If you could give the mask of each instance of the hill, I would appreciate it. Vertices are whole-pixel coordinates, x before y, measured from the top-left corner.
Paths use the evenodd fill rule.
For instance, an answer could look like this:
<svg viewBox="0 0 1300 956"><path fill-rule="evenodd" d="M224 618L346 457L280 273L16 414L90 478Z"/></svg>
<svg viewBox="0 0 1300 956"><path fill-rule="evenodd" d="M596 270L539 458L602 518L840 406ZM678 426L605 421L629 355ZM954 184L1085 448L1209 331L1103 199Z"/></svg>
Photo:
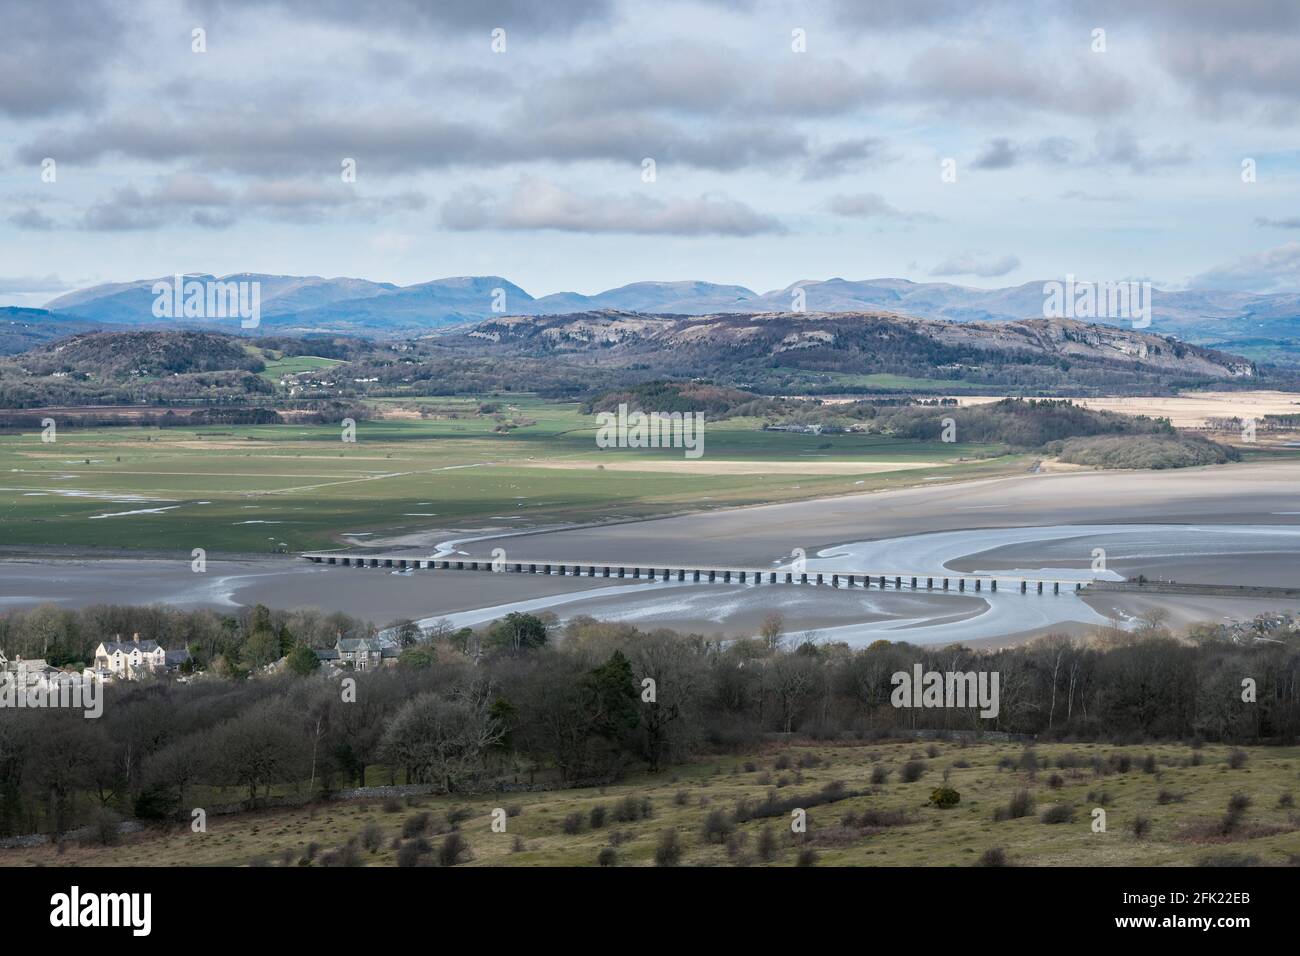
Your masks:
<svg viewBox="0 0 1300 956"><path fill-rule="evenodd" d="M451 277L404 286L361 279L236 274L221 280L260 281L264 325L288 332L349 332L376 335L398 335L495 318L498 314L553 315L605 310L686 315L790 312L797 291L805 298L807 310L818 312L895 312L924 318L957 322L1004 322L1044 316L1044 281L997 289L981 289L940 282L915 282L899 278L803 280L762 293L740 286L694 280L637 282L592 294L563 292L537 297L501 276ZM1285 343L1269 356L1300 359L1300 293L1261 294L1233 291L1151 289L1152 331L1201 344L1261 341ZM92 287L59 297L46 306L52 311L112 323L154 325L152 278ZM1101 318L1097 323L1129 328L1132 320Z"/></svg>
<svg viewBox="0 0 1300 956"><path fill-rule="evenodd" d="M272 386L258 375L265 364L237 338L216 333L192 331L93 332L42 345L20 355L0 360L0 408L16 409L58 405L109 405L170 402L219 402L242 401L255 394L272 392Z"/></svg>
<svg viewBox="0 0 1300 956"><path fill-rule="evenodd" d="M0 356L18 354L29 350L43 343L102 328L102 324L75 316L54 314L47 310L12 307L0 307Z"/></svg>
<svg viewBox="0 0 1300 956"><path fill-rule="evenodd" d="M582 361L599 367L649 371L649 377L707 378L723 384L770 393L862 393L889 389L885 376L905 377L905 389L942 391L960 383L1034 390L1123 390L1177 387L1202 382L1253 379L1257 370L1249 360L1156 335L1061 319L1031 319L1014 322L966 324L915 318L883 312L716 314L705 316L652 316L611 310L556 317L509 316L483 322L447 343L477 342L487 355L551 356L558 361Z"/></svg>

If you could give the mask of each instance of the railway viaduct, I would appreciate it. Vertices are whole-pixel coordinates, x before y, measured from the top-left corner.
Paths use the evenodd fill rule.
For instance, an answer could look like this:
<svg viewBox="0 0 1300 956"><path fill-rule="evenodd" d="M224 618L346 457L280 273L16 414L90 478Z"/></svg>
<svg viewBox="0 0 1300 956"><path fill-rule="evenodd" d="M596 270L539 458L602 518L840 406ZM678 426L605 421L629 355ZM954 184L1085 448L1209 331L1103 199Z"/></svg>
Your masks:
<svg viewBox="0 0 1300 956"><path fill-rule="evenodd" d="M306 552L300 556L314 563L352 568L554 575L658 582L763 585L816 585L844 588L970 593L1060 594L1062 590L1082 590L1083 583L1049 578L1031 578L947 573L943 575L876 571L800 571L731 566L665 565L652 566L566 560L530 560L523 562L467 557L417 557L409 555L357 554L328 552Z"/></svg>

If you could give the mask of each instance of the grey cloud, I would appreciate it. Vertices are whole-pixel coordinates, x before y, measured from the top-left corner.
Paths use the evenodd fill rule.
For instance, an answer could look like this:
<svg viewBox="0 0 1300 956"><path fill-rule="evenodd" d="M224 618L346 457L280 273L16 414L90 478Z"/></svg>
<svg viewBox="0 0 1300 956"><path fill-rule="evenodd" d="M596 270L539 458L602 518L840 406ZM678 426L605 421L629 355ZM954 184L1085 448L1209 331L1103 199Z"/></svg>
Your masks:
<svg viewBox="0 0 1300 956"><path fill-rule="evenodd" d="M33 231L47 231L55 228L55 221L50 217L33 206L29 206L10 215L7 221L18 228Z"/></svg>
<svg viewBox="0 0 1300 956"><path fill-rule="evenodd" d="M457 191L442 207L442 223L448 228L461 231L489 229L506 230L556 230L569 232L691 236L744 236L785 232L778 220L758 213L739 201L717 196L664 200L642 195L612 196L583 196L548 181L528 177L520 181L505 199L499 201L483 190L471 186Z"/></svg>
<svg viewBox="0 0 1300 956"><path fill-rule="evenodd" d="M885 200L883 196L875 193L861 193L857 194L836 194L827 201L826 208L835 215L853 218L881 218L916 221L935 221L935 217L922 213L907 212L896 207Z"/></svg>
<svg viewBox="0 0 1300 956"><path fill-rule="evenodd" d="M532 107L552 116L575 117L585 112L658 111L694 115L723 115L744 116L759 113L798 117L834 115L883 100L892 85L881 73L864 73L837 58L788 57L771 64L713 44L687 43L669 46L622 49L595 62L539 82L531 92Z"/></svg>
<svg viewBox="0 0 1300 956"><path fill-rule="evenodd" d="M291 179L256 182L239 191L217 185L202 175L180 172L161 181L154 189L146 192L131 185L114 191L110 198L91 205L85 212L80 227L90 231L134 231L186 223L207 229L226 229L245 214L293 222L315 222L332 212L345 210L352 218L370 221L392 213L424 208L425 196L411 191L373 197L359 192L350 184Z"/></svg>
<svg viewBox="0 0 1300 956"><path fill-rule="evenodd" d="M1162 63L1169 72L1188 86L1205 103L1217 111L1229 104L1260 105L1253 100L1260 97L1300 106L1300 39L1293 34L1282 36L1232 36L1196 37L1165 45L1161 50Z"/></svg>
<svg viewBox="0 0 1300 956"><path fill-rule="evenodd" d="M1003 276L1020 267L1020 260L1014 255L993 256L982 253L967 253L947 258L930 270L930 275L936 277L970 275L986 278Z"/></svg>
<svg viewBox="0 0 1300 956"><path fill-rule="evenodd" d="M1094 151L1087 162L1098 165L1120 165L1129 167L1133 172L1145 172L1155 169L1186 164L1191 158L1191 149L1185 144L1173 146L1168 145L1150 149L1143 147L1132 132L1126 129L1112 130L1102 129L1095 138Z"/></svg>
<svg viewBox="0 0 1300 956"><path fill-rule="evenodd" d="M1061 137L1047 137L1034 142L1016 143L1006 137L998 137L989 141L972 163L972 167L978 169L1005 169L1031 161L1055 165L1067 163L1076 149L1076 144L1071 140Z"/></svg>
<svg viewBox="0 0 1300 956"><path fill-rule="evenodd" d="M277 7L292 17L353 27L362 22L367 26L402 33L447 29L462 31L482 30L487 45L487 32L494 28L517 29L525 36L569 31L578 26L608 19L614 9L611 0L567 0L549 3L535 0L387 0L381 3L351 0L232 0L193 0L192 7L201 10L229 10L239 14L256 13L271 5Z"/></svg>
<svg viewBox="0 0 1300 956"><path fill-rule="evenodd" d="M897 158L884 139L876 137L863 137L855 139L842 141L816 151L805 167L803 175L804 180L820 180L859 172L865 169L883 165Z"/></svg>
<svg viewBox="0 0 1300 956"><path fill-rule="evenodd" d="M979 13L981 6L964 0L874 0L868 3L857 0L834 0L832 5L834 23L848 27L882 29L917 29L942 24L950 26ZM982 5L985 11L1002 4L992 0Z"/></svg>
<svg viewBox="0 0 1300 956"><path fill-rule="evenodd" d="M1003 169L1016 165L1020 157L1017 149L1008 138L999 137L990 141L981 153L972 163L973 168L982 169Z"/></svg>
<svg viewBox="0 0 1300 956"><path fill-rule="evenodd" d="M1261 293L1300 291L1300 242L1292 242L1281 246L1243 256L1232 262L1219 265L1194 276L1188 283L1193 288L1233 290Z"/></svg>
<svg viewBox="0 0 1300 956"><path fill-rule="evenodd" d="M0 295L20 295L36 293L47 293L64 289L67 285L57 276L52 274L44 277L0 277Z"/></svg>
<svg viewBox="0 0 1300 956"><path fill-rule="evenodd" d="M704 134L693 134L670 122L627 114L589 115L563 121L522 118L502 128L482 128L457 121L394 114L349 120L283 118L280 122L255 125L235 116L205 116L201 122L149 121L117 116L71 133L51 132L38 137L19 150L19 158L32 163L47 155L90 163L115 154L148 162L187 161L204 167L265 176L267 169L298 174L337 172L342 158L356 158L360 177L366 169L393 172L469 165L479 168L542 160L608 160L638 164L646 156L712 169L728 170L779 163L804 156L808 145L801 134L762 124L713 125Z"/></svg>
<svg viewBox="0 0 1300 956"><path fill-rule="evenodd" d="M108 0L64 0L60 2L9 2L3 8L4 40L0 47L0 114L26 119L67 111L85 109L102 101L104 90L99 75L118 50L126 24Z"/></svg>
<svg viewBox="0 0 1300 956"><path fill-rule="evenodd" d="M1055 165L1114 167L1127 167L1135 173L1145 173L1156 169L1186 164L1192 157L1191 148L1185 144L1146 147L1127 129L1102 129L1095 135L1093 146L1087 151L1074 141L1064 137L1047 137L1034 142L1017 142L1001 136L990 140L972 162L972 167L978 169L1004 169L1031 162Z"/></svg>
<svg viewBox="0 0 1300 956"><path fill-rule="evenodd" d="M1280 218L1260 217L1255 218L1255 224L1262 227L1270 227L1286 229L1300 229L1300 216Z"/></svg>
<svg viewBox="0 0 1300 956"><path fill-rule="evenodd" d="M1002 104L1074 115L1111 116L1128 108L1134 102L1134 93L1126 77L1097 68L1086 71L1063 70L1058 63L1035 63L1027 58L1019 47L1009 49L986 46L936 46L923 51L912 60L907 70L907 79L913 95L957 107L973 104L986 108Z"/></svg>

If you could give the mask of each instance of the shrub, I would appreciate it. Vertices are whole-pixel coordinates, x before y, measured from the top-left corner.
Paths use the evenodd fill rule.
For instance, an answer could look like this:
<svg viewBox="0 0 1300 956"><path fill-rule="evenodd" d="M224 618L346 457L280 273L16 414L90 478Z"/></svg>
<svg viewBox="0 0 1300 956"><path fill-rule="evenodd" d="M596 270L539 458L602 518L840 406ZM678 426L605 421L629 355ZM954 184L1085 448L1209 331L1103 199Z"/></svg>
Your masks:
<svg viewBox="0 0 1300 956"><path fill-rule="evenodd" d="M589 824L592 829L601 829L605 825L607 813L607 807L602 804L593 806L589 814Z"/></svg>
<svg viewBox="0 0 1300 956"><path fill-rule="evenodd" d="M781 754L776 759L774 763L774 769L779 771L789 769L791 765L791 761L789 755L785 754Z"/></svg>
<svg viewBox="0 0 1300 956"><path fill-rule="evenodd" d="M1048 778L1047 782L1050 789L1061 789L1064 784L1064 780L1058 773L1054 773Z"/></svg>
<svg viewBox="0 0 1300 956"><path fill-rule="evenodd" d="M995 813L995 821L1023 818L1033 813L1035 800L1028 789L1018 789L1011 797L1006 807L998 809Z"/></svg>
<svg viewBox="0 0 1300 956"><path fill-rule="evenodd" d="M908 760L900 770L900 780L905 783L917 782L924 773L926 769L924 762L917 760Z"/></svg>
<svg viewBox="0 0 1300 956"><path fill-rule="evenodd" d="M583 814L576 811L567 815L564 819L562 825L562 829L565 834L573 835L580 833L584 828L586 820Z"/></svg>
<svg viewBox="0 0 1300 956"><path fill-rule="evenodd" d="M932 743L927 746L926 751L927 757L932 759L937 758L940 754L940 750L937 745Z"/></svg>
<svg viewBox="0 0 1300 956"><path fill-rule="evenodd" d="M872 769L870 777L870 784L877 786L882 785L887 782L890 772L884 765L877 764Z"/></svg>
<svg viewBox="0 0 1300 956"><path fill-rule="evenodd" d="M617 866L618 862L618 853L613 847L607 846L601 849L597 856L597 862L600 867L610 867Z"/></svg>
<svg viewBox="0 0 1300 956"><path fill-rule="evenodd" d="M1251 805L1251 800L1248 795L1241 793L1237 793L1230 797L1228 805L1228 812L1239 815L1244 813Z"/></svg>
<svg viewBox="0 0 1300 956"><path fill-rule="evenodd" d="M464 836L458 831L452 831L444 839L438 851L437 857L440 866L449 867L473 859L472 851Z"/></svg>
<svg viewBox="0 0 1300 956"><path fill-rule="evenodd" d="M1141 766L1142 772L1149 774L1154 774L1157 770L1157 762L1156 757L1152 754L1147 754L1143 759Z"/></svg>
<svg viewBox="0 0 1300 956"><path fill-rule="evenodd" d="M360 839L362 846L370 853L375 853L383 846L383 832L381 827L376 823L372 821L365 826L361 832Z"/></svg>
<svg viewBox="0 0 1300 956"><path fill-rule="evenodd" d="M614 818L617 822L634 822L641 819L641 801L630 795L625 797L615 805Z"/></svg>
<svg viewBox="0 0 1300 956"><path fill-rule="evenodd" d="M1294 799L1292 793L1286 792L1279 796L1277 806L1281 809L1293 808L1294 804Z"/></svg>
<svg viewBox="0 0 1300 956"><path fill-rule="evenodd" d="M1059 824L1072 822L1074 820L1075 812L1073 807L1069 804L1062 803L1053 805L1043 812L1041 816L1041 822L1048 824Z"/></svg>
<svg viewBox="0 0 1300 956"><path fill-rule="evenodd" d="M809 847L805 847L800 850L797 859L797 866L804 867L814 866L818 860L818 856L813 848Z"/></svg>
<svg viewBox="0 0 1300 956"><path fill-rule="evenodd" d="M412 867L420 865L423 856L432 851L429 843L423 839L416 839L402 842L397 851L396 858L397 867Z"/></svg>
<svg viewBox="0 0 1300 956"><path fill-rule="evenodd" d="M426 833L430 827L431 815L427 812L422 812L406 818L402 826L402 837L407 838L417 837Z"/></svg>
<svg viewBox="0 0 1300 956"><path fill-rule="evenodd" d="M402 802L395 796L390 795L384 798L381 804L383 812L388 813L398 813L402 808Z"/></svg>
<svg viewBox="0 0 1300 956"><path fill-rule="evenodd" d="M98 845L107 847L117 845L120 841L120 835L119 826L122 820L121 816L109 808L101 806L96 808L91 815L89 839Z"/></svg>
<svg viewBox="0 0 1300 956"><path fill-rule="evenodd" d="M683 849L677 831L673 829L667 829L662 832L654 853L654 859L657 866L666 867L677 866L680 862L683 853Z"/></svg>
<svg viewBox="0 0 1300 956"><path fill-rule="evenodd" d="M769 862L775 858L778 848L776 834L772 827L764 827L759 834L757 842L757 852L760 859L765 862Z"/></svg>
<svg viewBox="0 0 1300 956"><path fill-rule="evenodd" d="M683 789L677 791L674 797L674 803L678 806L686 806L689 802L689 792Z"/></svg>
<svg viewBox="0 0 1300 956"><path fill-rule="evenodd" d="M1151 823L1150 819L1142 815L1138 815L1130 822L1129 827L1130 831L1135 839L1140 840L1145 839L1149 833L1151 828Z"/></svg>
<svg viewBox="0 0 1300 956"><path fill-rule="evenodd" d="M1231 769L1241 769L1246 763L1248 759L1247 752L1239 748L1235 748L1229 754L1227 759L1228 765Z"/></svg>
<svg viewBox="0 0 1300 956"><path fill-rule="evenodd" d="M931 792L930 802L937 807L943 809L947 809L957 805L960 801L960 796L959 792L952 788L947 786L937 788Z"/></svg>
<svg viewBox="0 0 1300 956"><path fill-rule="evenodd" d="M1184 794L1175 792L1162 788L1158 793L1156 799L1158 805L1165 805L1184 802L1185 798Z"/></svg>
<svg viewBox="0 0 1300 956"><path fill-rule="evenodd" d="M703 828L703 834L707 843L724 843L734 830L735 823L732 817L723 810L715 809L707 814Z"/></svg>
<svg viewBox="0 0 1300 956"><path fill-rule="evenodd" d="M1004 867L1009 865L1007 859L1005 851L1001 848L990 848L983 853L977 862L976 866L987 867Z"/></svg>
<svg viewBox="0 0 1300 956"><path fill-rule="evenodd" d="M320 865L326 867L356 867L362 864L360 850L355 840L348 840L345 844L322 854L320 858Z"/></svg>

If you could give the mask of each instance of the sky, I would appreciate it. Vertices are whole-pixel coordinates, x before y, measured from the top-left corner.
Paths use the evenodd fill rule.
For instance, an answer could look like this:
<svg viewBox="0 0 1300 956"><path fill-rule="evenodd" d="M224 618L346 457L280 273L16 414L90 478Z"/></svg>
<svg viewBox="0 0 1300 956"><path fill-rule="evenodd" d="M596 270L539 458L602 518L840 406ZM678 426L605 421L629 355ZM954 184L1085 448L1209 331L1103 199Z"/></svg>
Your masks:
<svg viewBox="0 0 1300 956"><path fill-rule="evenodd" d="M453 275L502 275L536 296L563 291L593 293L634 281L699 279L769 291L806 279L899 277L990 288L1058 278L1151 280L1158 287L1300 292L1300 4L1291 0L1004 0L826 0L800 3L757 0L444 0L0 0L0 304L36 306L74 287L189 272L353 276L405 285Z"/></svg>

